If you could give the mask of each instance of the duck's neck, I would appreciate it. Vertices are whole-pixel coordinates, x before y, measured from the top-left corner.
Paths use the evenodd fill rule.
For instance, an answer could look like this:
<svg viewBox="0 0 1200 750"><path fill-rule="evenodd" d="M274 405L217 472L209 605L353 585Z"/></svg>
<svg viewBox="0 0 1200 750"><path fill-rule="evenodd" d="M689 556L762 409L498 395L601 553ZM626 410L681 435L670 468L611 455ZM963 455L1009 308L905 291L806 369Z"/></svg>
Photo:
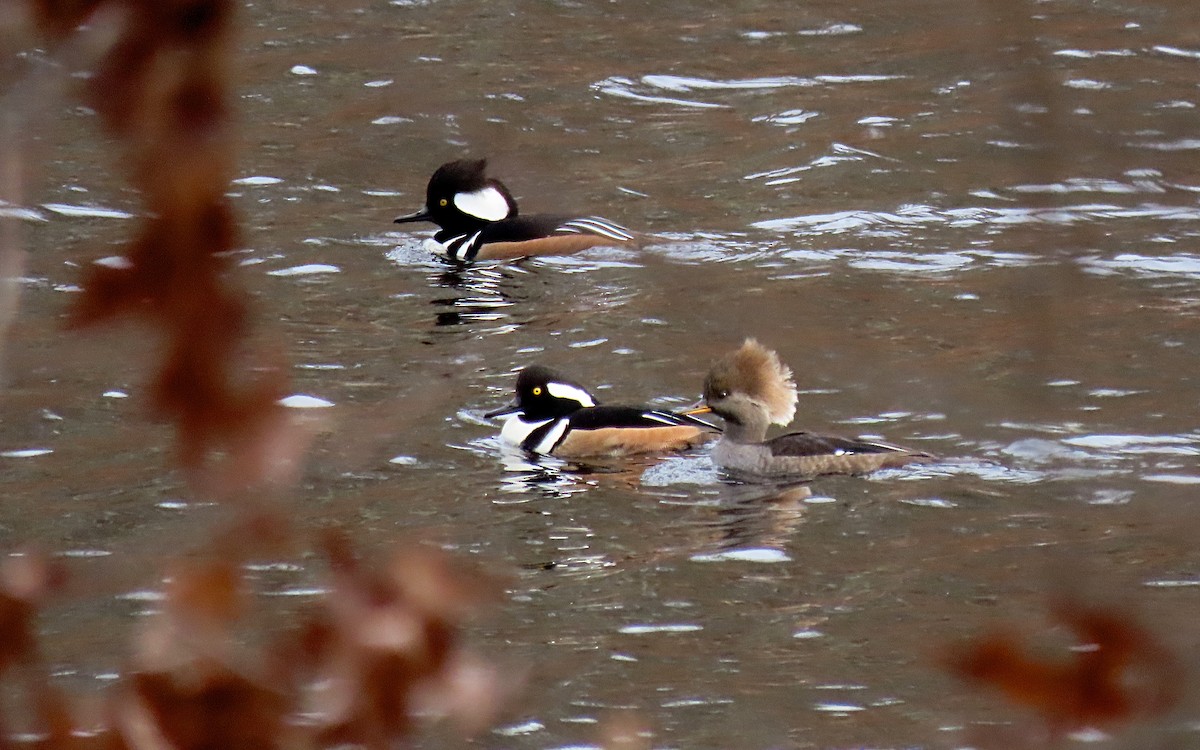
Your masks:
<svg viewBox="0 0 1200 750"><path fill-rule="evenodd" d="M735 421L727 418L723 434L724 438L734 443L747 444L762 443L765 439L769 421L764 417L756 417Z"/></svg>

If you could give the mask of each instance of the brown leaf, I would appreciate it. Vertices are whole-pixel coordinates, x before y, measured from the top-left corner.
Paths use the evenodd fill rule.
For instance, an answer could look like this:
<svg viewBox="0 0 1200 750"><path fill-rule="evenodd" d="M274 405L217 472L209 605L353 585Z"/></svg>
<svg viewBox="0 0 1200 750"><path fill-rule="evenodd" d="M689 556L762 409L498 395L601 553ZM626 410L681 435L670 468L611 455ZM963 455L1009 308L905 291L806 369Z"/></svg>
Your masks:
<svg viewBox="0 0 1200 750"><path fill-rule="evenodd" d="M130 676L127 690L117 703L118 726L129 746L138 750L157 748L164 750L266 750L285 746L287 701L284 695L230 671L216 670L189 680L164 673L136 673Z"/></svg>
<svg viewBox="0 0 1200 750"><path fill-rule="evenodd" d="M1054 733L1092 726L1110 726L1164 711L1177 701L1180 684L1178 662L1146 631L1125 614L1066 601L1053 607L1053 616L1077 634L1078 646L1052 660L1029 655L1023 639L1010 632L991 633L953 651L945 660L950 671L964 679L994 687L1014 703L1028 707L1038 713Z"/></svg>

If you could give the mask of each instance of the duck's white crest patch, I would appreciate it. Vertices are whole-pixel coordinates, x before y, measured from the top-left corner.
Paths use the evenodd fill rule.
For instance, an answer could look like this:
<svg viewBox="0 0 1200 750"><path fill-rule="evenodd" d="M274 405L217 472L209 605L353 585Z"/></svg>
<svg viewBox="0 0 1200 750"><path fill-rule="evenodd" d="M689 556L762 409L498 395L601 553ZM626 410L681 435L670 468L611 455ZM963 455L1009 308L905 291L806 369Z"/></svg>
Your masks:
<svg viewBox="0 0 1200 750"><path fill-rule="evenodd" d="M510 206L504 195L494 187L486 187L478 191L456 194L453 199L454 205L462 212L485 221L498 221L508 217Z"/></svg>
<svg viewBox="0 0 1200 750"><path fill-rule="evenodd" d="M568 427L568 419L564 418L560 418L552 427L543 438L533 449L536 453L545 454L549 454L563 436Z"/></svg>
<svg viewBox="0 0 1200 750"><path fill-rule="evenodd" d="M549 394L555 398L572 400L580 404L584 407L594 407L596 404L593 398L585 390L573 385L557 382L548 382L546 386Z"/></svg>

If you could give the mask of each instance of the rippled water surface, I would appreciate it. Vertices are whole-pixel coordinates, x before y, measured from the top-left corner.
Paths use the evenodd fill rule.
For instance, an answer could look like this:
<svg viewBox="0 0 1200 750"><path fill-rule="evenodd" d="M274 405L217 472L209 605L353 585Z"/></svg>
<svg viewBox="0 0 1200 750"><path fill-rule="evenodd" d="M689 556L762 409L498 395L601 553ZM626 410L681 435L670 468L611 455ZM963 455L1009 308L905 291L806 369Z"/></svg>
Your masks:
<svg viewBox="0 0 1200 750"><path fill-rule="evenodd" d="M516 571L508 601L473 633L490 655L531 668L523 701L482 744L520 749L589 746L614 712L636 710L656 747L957 747L978 728L1030 718L986 693L965 689L937 669L938 647L1001 622L1041 629L1047 592L1060 587L1133 606L1146 623L1193 654L1200 589L1197 392L1200 298L1200 7L1193 2L884 3L484 2L397 0L389 3L247 3L239 68L242 177L231 187L244 223L243 279L256 295L263 339L290 352L296 398L326 429L296 494L297 516L313 524L340 521L380 545L398 536L426 538L501 570ZM95 656L152 603L161 581L145 573L218 517L170 472L170 431L145 421L142 365L153 345L127 330L67 338L60 325L85 263L117 254L140 210L85 111L64 102L40 125L26 207L0 206L20 219L31 255L19 322L10 335L0 445L1 537L7 547L32 539L62 554L96 589L49 613L48 642L66 675L103 683L120 663ZM736 484L716 473L703 450L673 457L579 465L502 455L484 413L508 401L515 369L542 360L594 386L603 399L677 407L694 401L709 363L749 335L761 339L793 366L802 392L797 427L886 437L945 457L931 466L781 489ZM461 155L486 156L527 209L595 212L649 234L640 250L597 249L576 257L451 269L423 253L421 227L402 232L390 219L419 207L432 169ZM303 602L317 577L302 559L254 571L267 592ZM1150 742L1196 743L1197 714L1186 709L1149 726Z"/></svg>

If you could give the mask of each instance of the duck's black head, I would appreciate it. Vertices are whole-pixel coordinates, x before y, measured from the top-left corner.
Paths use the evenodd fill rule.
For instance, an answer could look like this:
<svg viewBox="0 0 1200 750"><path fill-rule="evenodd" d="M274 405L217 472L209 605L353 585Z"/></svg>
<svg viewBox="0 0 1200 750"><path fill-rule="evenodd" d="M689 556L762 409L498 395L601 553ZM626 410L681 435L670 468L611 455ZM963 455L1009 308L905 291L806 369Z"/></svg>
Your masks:
<svg viewBox="0 0 1200 750"><path fill-rule="evenodd" d="M580 409L595 406L598 401L583 387L550 368L540 365L532 365L522 370L517 379L515 400L507 406L487 414L489 418L518 412L529 422L566 416Z"/></svg>
<svg viewBox="0 0 1200 750"><path fill-rule="evenodd" d="M425 205L420 211L394 219L395 223L429 221L456 235L476 230L489 223L517 216L517 203L501 181L486 177L486 159L449 161L437 169L429 180Z"/></svg>

